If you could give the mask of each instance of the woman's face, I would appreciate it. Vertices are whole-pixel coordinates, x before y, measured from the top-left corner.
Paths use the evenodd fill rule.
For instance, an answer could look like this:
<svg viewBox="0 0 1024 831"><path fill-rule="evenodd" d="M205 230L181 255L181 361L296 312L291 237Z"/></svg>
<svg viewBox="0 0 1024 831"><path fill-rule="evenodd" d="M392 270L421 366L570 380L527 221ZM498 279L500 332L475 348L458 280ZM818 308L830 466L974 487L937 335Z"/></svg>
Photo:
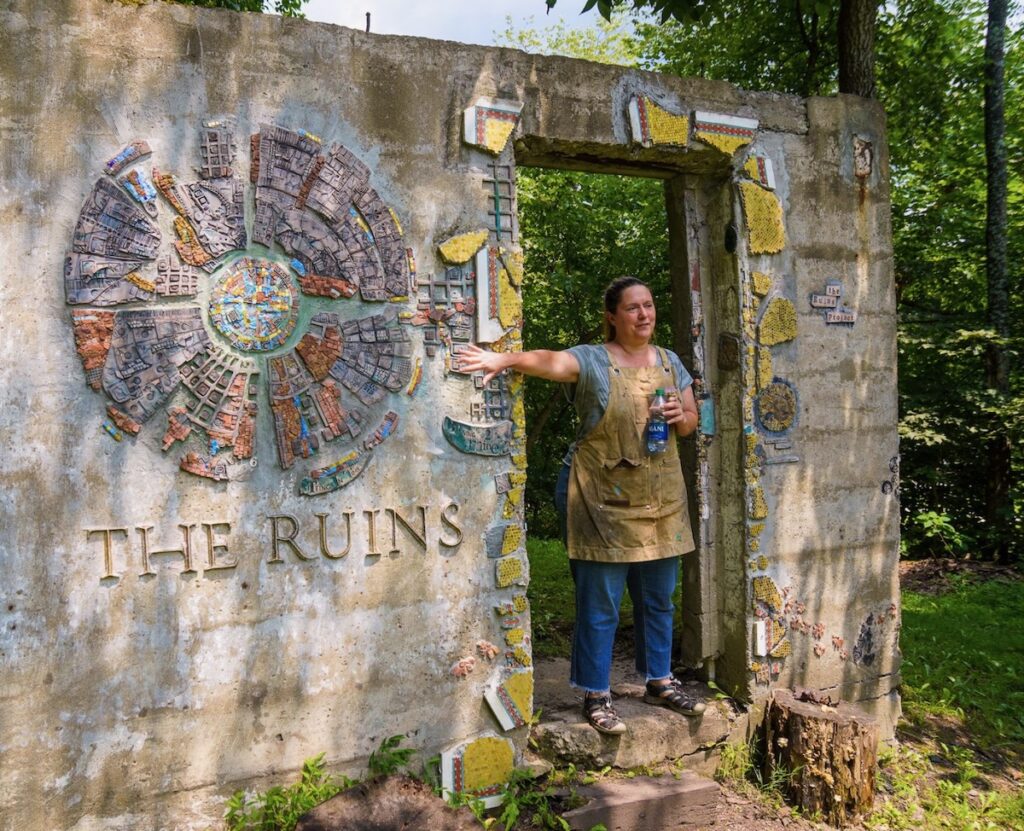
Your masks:
<svg viewBox="0 0 1024 831"><path fill-rule="evenodd" d="M608 323L615 328L615 341L629 344L647 342L652 338L656 319L656 313L651 292L646 286L634 285L625 289L620 297L618 306L613 314L606 312Z"/></svg>

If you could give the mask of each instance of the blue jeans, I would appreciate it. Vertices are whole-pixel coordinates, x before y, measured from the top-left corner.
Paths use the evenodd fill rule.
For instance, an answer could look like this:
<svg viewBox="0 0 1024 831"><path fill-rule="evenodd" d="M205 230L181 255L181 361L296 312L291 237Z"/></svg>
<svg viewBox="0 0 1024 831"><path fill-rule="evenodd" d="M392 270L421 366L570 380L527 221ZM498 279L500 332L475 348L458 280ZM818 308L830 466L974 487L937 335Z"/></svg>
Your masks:
<svg viewBox="0 0 1024 831"><path fill-rule="evenodd" d="M634 608L634 636L636 669L648 680L666 678L671 674L671 655L674 607L672 600L679 571L680 557L674 557L637 563L612 563L570 560L570 567L575 585L576 614L571 659L570 683L589 692L604 692L609 689L612 649L619 619L619 610L624 589L628 589ZM566 538L566 513L569 466L563 465L556 487L555 501L562 523L563 542Z"/></svg>

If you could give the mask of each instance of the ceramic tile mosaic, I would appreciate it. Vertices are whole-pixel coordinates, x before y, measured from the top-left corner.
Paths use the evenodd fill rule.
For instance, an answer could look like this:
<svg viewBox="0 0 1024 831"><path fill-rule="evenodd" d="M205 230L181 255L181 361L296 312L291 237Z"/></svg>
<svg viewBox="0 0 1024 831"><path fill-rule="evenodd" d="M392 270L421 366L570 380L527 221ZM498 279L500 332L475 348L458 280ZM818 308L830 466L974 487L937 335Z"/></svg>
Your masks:
<svg viewBox="0 0 1024 831"><path fill-rule="evenodd" d="M200 142L201 164L200 173L203 179L229 177L233 175L232 165L237 151L232 130L225 124L211 122L202 127Z"/></svg>
<svg viewBox="0 0 1024 831"><path fill-rule="evenodd" d="M154 167L154 181L157 188L179 214L174 224L180 240L175 245L184 260L212 272L219 264L224 255L230 252L245 249L247 242L244 213L244 192L241 180L235 177L207 179L192 183L178 184L172 174L158 172Z"/></svg>
<svg viewBox="0 0 1024 831"><path fill-rule="evenodd" d="M497 456L509 454L513 425L510 420L487 425L472 424L458 421L446 416L442 424L442 430L445 437L451 444L462 452L488 456Z"/></svg>
<svg viewBox="0 0 1024 831"><path fill-rule="evenodd" d="M770 159L764 156L753 154L748 157L743 166L743 170L753 181L770 190L775 190L776 185L773 167Z"/></svg>
<svg viewBox="0 0 1024 831"><path fill-rule="evenodd" d="M307 496L314 496L339 490L354 481L365 469L370 460L370 454L353 450L330 465L312 470L309 476L302 479L299 490L300 494Z"/></svg>
<svg viewBox="0 0 1024 831"><path fill-rule="evenodd" d="M494 155L500 154L517 126L523 105L515 101L486 98L479 98L464 111L463 126L463 139L466 144L478 147Z"/></svg>
<svg viewBox="0 0 1024 831"><path fill-rule="evenodd" d="M103 390L123 411L142 424L151 417L176 388L181 380L179 366L210 346L210 340L203 325L200 310L196 308L158 310L126 310L115 313L111 343L103 369Z"/></svg>
<svg viewBox="0 0 1024 831"><path fill-rule="evenodd" d="M156 218L157 214L156 200L157 192L151 180L141 170L132 170L123 176L119 177L118 181L135 201L141 204L148 215L152 218Z"/></svg>
<svg viewBox="0 0 1024 831"><path fill-rule="evenodd" d="M740 191L745 221L749 242L749 250L751 254L770 254L777 253L785 247L785 234L783 214L781 203L774 193L752 182L743 181L737 185Z"/></svg>
<svg viewBox="0 0 1024 831"><path fill-rule="evenodd" d="M753 294L758 297L766 297L771 290L773 279L771 275L763 272L755 271L751 275L751 286Z"/></svg>
<svg viewBox="0 0 1024 831"><path fill-rule="evenodd" d="M477 253L487 240L489 235L487 229L464 233L450 238L438 246L438 250L445 261L451 264L460 264L466 262Z"/></svg>
<svg viewBox="0 0 1024 831"><path fill-rule="evenodd" d="M518 557L512 556L499 559L495 563L496 584L498 588L505 588L514 585L524 585L524 573L522 560Z"/></svg>
<svg viewBox="0 0 1024 831"><path fill-rule="evenodd" d="M755 399L755 415L761 428L771 433L784 433L792 427L795 421L797 412L797 397L795 389L786 381L776 378L759 392Z"/></svg>
<svg viewBox="0 0 1024 831"><path fill-rule="evenodd" d="M518 239L518 223L516 199L515 165L497 160L487 165L490 175L484 177L482 181L490 202L488 213L492 221L490 232L497 243L515 243Z"/></svg>
<svg viewBox="0 0 1024 831"><path fill-rule="evenodd" d="M335 463L305 470L299 492L326 493L352 481L400 424L396 410L387 408L389 395L414 392L423 379L422 364L414 367L408 323L413 314L396 306L410 300L415 258L404 242L398 216L370 185L371 171L348 150L304 131L263 124L248 144L252 155L247 167L255 201L253 241L265 247L251 253L244 223L246 187L237 177L237 152L230 118L204 122L197 137L198 182L179 182L171 171L154 169L151 182L141 168L97 181L82 206L64 265L68 303L99 306L173 298L175 307L107 313L92 309L73 314L76 342L90 386L104 391L118 413L106 423L108 432L122 439L128 424L144 424L180 386L185 397L168 410L164 446L183 445L182 470L216 480L247 476L255 459L259 377L265 373L279 462L285 469L321 451L326 442L361 442L361 447L332 453ZM385 313L355 318L331 311L300 315L303 293L341 302L358 293L363 301L390 301ZM152 217L158 194L173 208L174 239L164 242ZM112 176L151 152L139 141L109 160L107 171ZM204 296L212 337L206 333L202 310L190 298ZM455 323L452 328L470 341L474 332ZM474 308L457 312L471 322Z"/></svg>
<svg viewBox="0 0 1024 831"><path fill-rule="evenodd" d="M759 485L753 488L750 497L749 518L757 520L764 519L768 516L768 506L763 488Z"/></svg>
<svg viewBox="0 0 1024 831"><path fill-rule="evenodd" d="M244 351L269 351L284 345L297 323L299 308L299 294L287 270L273 261L243 256L221 271L212 289L208 307L210 319L214 327L234 348Z"/></svg>
<svg viewBox="0 0 1024 831"><path fill-rule="evenodd" d="M797 319L795 307L789 299L782 297L774 297L768 303L757 325L758 342L766 346L772 346L793 340L797 335Z"/></svg>
<svg viewBox="0 0 1024 831"><path fill-rule="evenodd" d="M695 138L729 155L753 140L758 126L758 120L702 111L696 111L694 115L694 134Z"/></svg>
<svg viewBox="0 0 1024 831"><path fill-rule="evenodd" d="M646 96L640 95L631 97L628 106L631 133L633 141L648 147L655 145L672 145L685 147L689 141L690 120L688 115L673 114Z"/></svg>
<svg viewBox="0 0 1024 831"><path fill-rule="evenodd" d="M231 448L235 459L248 459L253 457L256 410L256 380L259 374L256 365L251 361L212 347L181 366L182 386L190 393L191 401L183 410L193 426L204 431L207 435L209 452L214 455L221 450Z"/></svg>
<svg viewBox="0 0 1024 831"><path fill-rule="evenodd" d="M510 740L497 737L485 736L441 753L442 788L451 793L479 798L486 807L495 807L501 804L504 789L514 770L514 747Z"/></svg>
<svg viewBox="0 0 1024 831"><path fill-rule="evenodd" d="M144 140L134 140L105 163L105 170L108 175L115 175L128 166L150 155L152 151L148 143Z"/></svg>
<svg viewBox="0 0 1024 831"><path fill-rule="evenodd" d="M533 716L533 700L534 682L533 671L513 673L498 685L487 690L485 694L485 699L502 729L506 731L524 726L529 723Z"/></svg>

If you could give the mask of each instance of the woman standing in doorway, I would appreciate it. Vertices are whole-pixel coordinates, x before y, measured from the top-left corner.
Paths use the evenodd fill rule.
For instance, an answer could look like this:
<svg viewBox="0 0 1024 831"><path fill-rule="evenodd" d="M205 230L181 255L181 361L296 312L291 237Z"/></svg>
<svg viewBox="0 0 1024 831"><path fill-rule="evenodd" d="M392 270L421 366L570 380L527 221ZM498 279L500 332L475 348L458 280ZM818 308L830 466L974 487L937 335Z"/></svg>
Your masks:
<svg viewBox="0 0 1024 831"><path fill-rule="evenodd" d="M651 344L657 314L650 289L635 277L619 277L608 286L603 299L607 341L601 345L579 345L563 351L536 350L500 354L469 345L459 356L462 371L485 371L485 383L505 368L569 385L568 394L577 411L581 427L560 478L556 501L565 518L571 571L575 584L576 610L570 683L584 691L583 715L594 728L607 734L620 734L627 729L613 708L610 691L612 649L623 591L628 588L634 607L636 667L647 679L644 700L689 715L700 715L706 706L689 695L671 674L673 599L681 555L694 549L683 479L676 443L670 440L664 453L648 453L644 434L657 388L673 391L662 409L666 422L680 437L694 433L699 421L689 375L674 353Z"/></svg>

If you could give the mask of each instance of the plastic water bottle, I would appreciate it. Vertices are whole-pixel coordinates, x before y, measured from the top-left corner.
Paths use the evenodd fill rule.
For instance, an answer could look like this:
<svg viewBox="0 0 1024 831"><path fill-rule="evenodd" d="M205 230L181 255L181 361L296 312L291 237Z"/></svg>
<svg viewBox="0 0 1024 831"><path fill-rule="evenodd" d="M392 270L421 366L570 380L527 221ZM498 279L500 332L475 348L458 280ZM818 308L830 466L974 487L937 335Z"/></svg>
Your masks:
<svg viewBox="0 0 1024 831"><path fill-rule="evenodd" d="M647 426L646 436L647 452L652 455L664 452L667 448L669 437L669 427L664 416L665 394L663 388L658 388L655 393L652 409Z"/></svg>

